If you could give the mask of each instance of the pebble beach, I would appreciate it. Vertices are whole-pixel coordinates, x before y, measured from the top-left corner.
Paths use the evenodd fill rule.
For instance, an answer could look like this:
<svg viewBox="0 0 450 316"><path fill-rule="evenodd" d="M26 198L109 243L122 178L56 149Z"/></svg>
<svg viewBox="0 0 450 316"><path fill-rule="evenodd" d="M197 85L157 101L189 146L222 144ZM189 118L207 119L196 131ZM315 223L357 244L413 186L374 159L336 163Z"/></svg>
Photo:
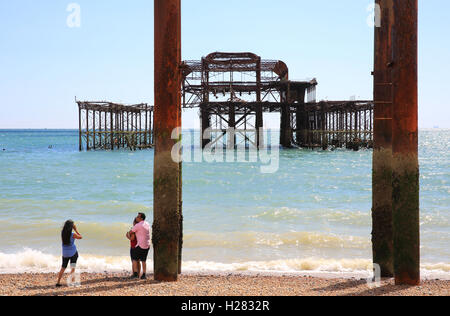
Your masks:
<svg viewBox="0 0 450 316"><path fill-rule="evenodd" d="M64 286L60 288L55 287L56 274L42 274L0 275L0 296L232 296L370 296L450 296L450 281L436 280L423 281L422 285L417 287L401 286L395 286L393 280L382 280L381 286L371 289L365 279L325 279L312 277L284 276L263 276L259 275L249 276L236 274L222 275L182 275L177 283L161 283L153 281L153 276L149 275L147 281L131 280L127 274L81 274L81 285L77 287Z"/></svg>

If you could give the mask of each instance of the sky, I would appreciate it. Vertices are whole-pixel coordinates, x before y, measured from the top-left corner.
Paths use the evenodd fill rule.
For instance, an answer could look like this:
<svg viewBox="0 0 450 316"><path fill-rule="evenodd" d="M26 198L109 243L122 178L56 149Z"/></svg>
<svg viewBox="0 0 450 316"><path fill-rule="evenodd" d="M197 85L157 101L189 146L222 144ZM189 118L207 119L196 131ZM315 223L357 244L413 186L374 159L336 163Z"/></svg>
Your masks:
<svg viewBox="0 0 450 316"><path fill-rule="evenodd" d="M7 1L0 1L0 129L21 128L78 128L78 112L75 100L106 100L130 104L145 102L153 105L153 1L145 0L21 0ZM282 60L289 66L291 79L317 78L319 84L317 94L318 100L340 100L355 97L359 99L372 99L373 27L368 25L370 0L307 0L227 0L182 0L182 59L198 59L214 51L251 51L266 59ZM450 48L449 32L450 28L450 0L419 0L419 127L424 128L450 128L450 105L447 97ZM200 128L195 110L183 114L184 128ZM76 11L67 10L73 2L80 8L79 28L73 16ZM277 119L272 116L267 118L267 127L277 128Z"/></svg>

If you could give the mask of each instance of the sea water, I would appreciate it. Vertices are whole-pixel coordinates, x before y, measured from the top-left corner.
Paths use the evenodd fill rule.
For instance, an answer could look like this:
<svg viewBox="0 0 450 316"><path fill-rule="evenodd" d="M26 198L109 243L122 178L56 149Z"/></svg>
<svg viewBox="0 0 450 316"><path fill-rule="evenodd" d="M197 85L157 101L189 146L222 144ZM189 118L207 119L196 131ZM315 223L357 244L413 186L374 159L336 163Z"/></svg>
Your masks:
<svg viewBox="0 0 450 316"><path fill-rule="evenodd" d="M279 157L276 172L263 174L260 162L185 162L183 166L184 270L190 272L239 272L292 273L320 272L325 273L355 273L371 271L371 181L372 151L322 150L274 150ZM125 236L138 212L145 212L151 223L153 202L153 150L131 151L126 150L78 152L78 131L68 130L0 130L0 273L56 271L60 265L61 247L60 230L65 220L73 218L84 238L76 243L80 254L79 268L88 272L121 271L130 269L129 243ZM425 277L450 278L450 130L426 130L420 132L421 197L421 237L422 271ZM185 131L185 145L191 146L190 136L193 132ZM274 147L278 136L275 131L272 136ZM192 148L198 150L196 139Z"/></svg>

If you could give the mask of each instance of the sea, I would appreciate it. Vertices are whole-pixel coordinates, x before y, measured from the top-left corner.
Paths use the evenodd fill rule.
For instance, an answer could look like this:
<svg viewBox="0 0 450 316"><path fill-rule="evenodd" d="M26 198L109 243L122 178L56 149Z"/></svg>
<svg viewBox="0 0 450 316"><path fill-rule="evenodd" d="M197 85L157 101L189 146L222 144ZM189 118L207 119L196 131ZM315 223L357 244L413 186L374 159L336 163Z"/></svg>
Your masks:
<svg viewBox="0 0 450 316"><path fill-rule="evenodd" d="M371 185L372 151L367 149L356 151L341 149L330 150L282 149L277 148L277 130L269 135L274 168L264 169L264 163L258 159L186 159L183 165L183 203L184 227L183 270L187 273L244 273L342 276L371 275ZM125 236L138 212L145 212L151 224L153 216L153 149L78 152L78 130L0 130L0 273L41 272L57 272L61 263L61 244L60 231L65 220L73 219L84 239L76 242L80 256L78 267L82 272L122 272L130 270L129 243ZM423 278L450 279L450 130L420 130L421 204L421 269ZM184 144L188 150L198 151L198 131L184 131Z"/></svg>

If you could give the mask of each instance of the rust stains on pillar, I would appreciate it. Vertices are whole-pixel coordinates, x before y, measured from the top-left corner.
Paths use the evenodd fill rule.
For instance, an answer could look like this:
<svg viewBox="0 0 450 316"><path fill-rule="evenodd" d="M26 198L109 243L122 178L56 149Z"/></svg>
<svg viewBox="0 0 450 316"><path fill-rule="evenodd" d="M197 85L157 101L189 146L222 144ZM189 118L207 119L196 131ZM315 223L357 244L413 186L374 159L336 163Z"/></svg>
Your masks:
<svg viewBox="0 0 450 316"><path fill-rule="evenodd" d="M393 261L394 257L393 250L392 207L392 100L392 46L393 4L394 0L376 0L376 4L381 9L376 13L380 15L380 25L376 25L375 30L374 89L374 141L373 164L373 196L372 219L373 225L372 236L373 262L381 267L381 277L394 277L394 272Z"/></svg>
<svg viewBox="0 0 450 316"><path fill-rule="evenodd" d="M181 0L154 0L155 28L155 103L154 124L155 132L154 187L154 214L153 233L154 257L154 276L157 281L176 281L178 277L179 267L178 263L180 255L179 251L181 231L180 194L181 194L180 167L179 162L173 160L171 153L174 146L179 140L171 138L174 129L181 127L181 73L180 69L181 61Z"/></svg>
<svg viewBox="0 0 450 316"><path fill-rule="evenodd" d="M183 230L183 220L184 222L183 213L183 193L182 195L183 175L182 168L183 164L181 160L179 163L179 189L178 193L179 211L180 216L179 217L179 244L178 255L179 253L178 260L178 274L182 274L182 263L183 255L182 257L183 247L183 237L184 239ZM180 66L181 64L181 40L182 42L181 35L181 0L180 1L180 7L178 16L179 30L178 35L177 33L178 39L179 50L180 58ZM182 126L182 116L181 95L180 91L179 101L180 99L180 106L178 107L179 111L179 120L180 132L182 132L181 128ZM183 81L180 74L180 81Z"/></svg>
<svg viewBox="0 0 450 316"><path fill-rule="evenodd" d="M393 214L394 264L395 280L397 285L420 285L420 235L419 212L419 173L418 150L418 67L418 0L393 1L394 13L393 46L394 56L392 76L393 80L393 165Z"/></svg>

